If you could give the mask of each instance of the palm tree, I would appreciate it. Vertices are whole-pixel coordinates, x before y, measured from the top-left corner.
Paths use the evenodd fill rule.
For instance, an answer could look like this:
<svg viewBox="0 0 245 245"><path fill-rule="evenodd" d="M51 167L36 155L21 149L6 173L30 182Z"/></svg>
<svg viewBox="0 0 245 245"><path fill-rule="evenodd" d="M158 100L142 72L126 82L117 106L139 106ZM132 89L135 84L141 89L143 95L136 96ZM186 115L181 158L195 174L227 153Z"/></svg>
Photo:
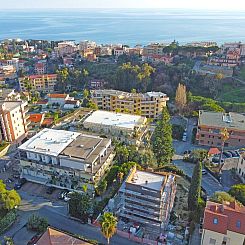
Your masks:
<svg viewBox="0 0 245 245"><path fill-rule="evenodd" d="M222 143L222 145L220 157L219 166L221 165L222 156L224 149L225 142L229 139L229 133L227 129L228 128L225 128L220 131Z"/></svg>
<svg viewBox="0 0 245 245"><path fill-rule="evenodd" d="M110 239L116 232L117 223L117 219L112 213L106 212L101 217L100 222L99 220L101 227L101 231L103 235L107 240L107 244L109 244Z"/></svg>

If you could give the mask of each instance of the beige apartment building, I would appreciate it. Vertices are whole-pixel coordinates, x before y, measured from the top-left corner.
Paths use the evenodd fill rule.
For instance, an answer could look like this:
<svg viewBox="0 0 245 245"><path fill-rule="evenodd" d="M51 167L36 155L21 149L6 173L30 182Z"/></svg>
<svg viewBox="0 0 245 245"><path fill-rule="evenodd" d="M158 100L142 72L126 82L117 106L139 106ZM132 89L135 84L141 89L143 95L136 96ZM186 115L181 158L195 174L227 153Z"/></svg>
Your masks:
<svg viewBox="0 0 245 245"><path fill-rule="evenodd" d="M158 118L161 113L162 109L166 106L166 104L169 99L167 95L161 92L148 92L143 94L141 93L132 93L115 90L94 90L91 94L93 102L97 105L99 109L118 112L141 115L141 116L154 119Z"/></svg>
<svg viewBox="0 0 245 245"><path fill-rule="evenodd" d="M157 237L166 229L169 221L170 213L172 209L174 202L176 190L176 183L175 176L171 174L161 174L150 172L136 170L136 166L128 176L126 180L124 185L120 188L120 194L122 197L122 202L123 206L120 210L119 216L123 218L127 218L132 222L139 224L140 227L145 229L147 233L151 233Z"/></svg>
<svg viewBox="0 0 245 245"><path fill-rule="evenodd" d="M229 135L229 139L225 142L224 147L245 146L245 115L231 112L230 113L216 112L203 111L199 111L198 129L196 137L198 141L199 145L204 145L214 147L222 147L222 140L221 133L224 128L228 129Z"/></svg>
<svg viewBox="0 0 245 245"><path fill-rule="evenodd" d="M203 229L202 232L201 245L245 245L245 206L239 206L236 202L231 203L221 204L213 202L208 201L204 213Z"/></svg>
<svg viewBox="0 0 245 245"><path fill-rule="evenodd" d="M46 129L41 131L19 147L19 152L21 171L21 176L29 181L51 186L82 192L83 188L83 185L87 185L89 191L94 193L95 188L99 183L110 166L111 166L114 155L110 139L101 138L97 136L88 135L84 135L80 133L61 130Z"/></svg>
<svg viewBox="0 0 245 245"><path fill-rule="evenodd" d="M13 143L19 143L27 136L29 123L28 118L29 117L27 114L28 110L27 106L27 102L17 101L0 101L0 141L4 140L5 141Z"/></svg>
<svg viewBox="0 0 245 245"><path fill-rule="evenodd" d="M19 79L19 84L21 91L28 91L27 85L28 83L28 86L31 86L31 90L34 91L49 93L49 92L53 92L56 84L57 84L57 74L44 74L42 75L32 75L24 77Z"/></svg>
<svg viewBox="0 0 245 245"><path fill-rule="evenodd" d="M164 53L163 50L167 45L168 44L156 43L152 43L144 47L143 48L143 56L161 55L165 54Z"/></svg>

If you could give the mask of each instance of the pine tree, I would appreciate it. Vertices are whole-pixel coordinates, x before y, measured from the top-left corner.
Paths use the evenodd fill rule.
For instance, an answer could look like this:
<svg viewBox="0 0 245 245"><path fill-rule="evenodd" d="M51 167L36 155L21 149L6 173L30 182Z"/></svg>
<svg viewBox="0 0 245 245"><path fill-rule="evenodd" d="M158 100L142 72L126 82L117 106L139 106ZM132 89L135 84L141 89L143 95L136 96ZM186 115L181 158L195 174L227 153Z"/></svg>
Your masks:
<svg viewBox="0 0 245 245"><path fill-rule="evenodd" d="M182 109L186 106L187 102L187 98L186 87L184 84L180 84L179 82L176 92L176 96L175 99L176 105L179 109L180 110L184 110Z"/></svg>
<svg viewBox="0 0 245 245"><path fill-rule="evenodd" d="M201 189L202 171L202 166L201 162L198 162L195 166L192 177L191 182L191 183L188 196L188 206L189 210L193 211L197 210L198 206L198 202L200 198Z"/></svg>
<svg viewBox="0 0 245 245"><path fill-rule="evenodd" d="M153 139L153 151L156 157L159 166L166 165L164 164L169 164L173 156L174 152L172 142L172 127L170 123L170 116L167 108L165 106L162 111L162 114L160 119L157 123L157 125L154 132Z"/></svg>

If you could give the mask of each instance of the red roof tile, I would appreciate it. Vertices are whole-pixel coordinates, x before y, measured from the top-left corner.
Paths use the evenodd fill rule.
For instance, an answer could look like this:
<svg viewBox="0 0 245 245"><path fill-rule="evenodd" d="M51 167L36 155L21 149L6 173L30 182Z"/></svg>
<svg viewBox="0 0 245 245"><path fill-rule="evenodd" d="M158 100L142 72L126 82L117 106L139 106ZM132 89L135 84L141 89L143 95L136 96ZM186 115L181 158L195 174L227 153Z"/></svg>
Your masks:
<svg viewBox="0 0 245 245"><path fill-rule="evenodd" d="M41 123L42 122L44 118L44 114L30 114L29 119L31 122L36 123L40 122Z"/></svg>
<svg viewBox="0 0 245 245"><path fill-rule="evenodd" d="M66 98L67 96L67 94L48 94L48 97L51 98Z"/></svg>
<svg viewBox="0 0 245 245"><path fill-rule="evenodd" d="M227 230L231 231L245 235L245 207L243 206L240 207L239 205L232 203L228 205L220 204L208 201L205 209L204 216L204 221L203 228L209 230L220 233L225 234L227 234ZM217 218L217 224L213 221Z"/></svg>

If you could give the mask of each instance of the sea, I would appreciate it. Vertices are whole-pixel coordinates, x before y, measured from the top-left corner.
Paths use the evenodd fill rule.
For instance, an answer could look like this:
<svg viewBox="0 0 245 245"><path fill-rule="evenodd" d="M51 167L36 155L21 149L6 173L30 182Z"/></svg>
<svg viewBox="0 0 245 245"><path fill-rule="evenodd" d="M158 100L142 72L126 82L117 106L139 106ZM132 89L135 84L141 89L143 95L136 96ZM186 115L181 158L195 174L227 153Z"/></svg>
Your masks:
<svg viewBox="0 0 245 245"><path fill-rule="evenodd" d="M220 44L226 42L241 41L245 42L245 11L225 11L184 10L176 9L111 9L63 9L57 10L53 9L41 10L33 10L0 10L0 40L8 38L59 40L73 40L77 42L84 40L91 40L95 41L99 44L112 43L120 43L132 46L139 44L144 45L151 42L157 42L168 43L175 40L182 44L195 41L215 41Z"/></svg>

